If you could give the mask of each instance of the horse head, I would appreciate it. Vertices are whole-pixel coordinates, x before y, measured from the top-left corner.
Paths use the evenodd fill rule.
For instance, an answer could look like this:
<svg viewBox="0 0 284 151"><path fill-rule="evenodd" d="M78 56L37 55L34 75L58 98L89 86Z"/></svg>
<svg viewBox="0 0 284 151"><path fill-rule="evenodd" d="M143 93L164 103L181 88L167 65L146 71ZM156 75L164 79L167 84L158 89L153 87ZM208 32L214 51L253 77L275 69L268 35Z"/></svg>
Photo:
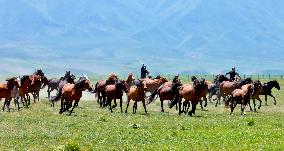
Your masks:
<svg viewBox="0 0 284 151"><path fill-rule="evenodd" d="M273 80L273 84L276 89L279 90L280 90L280 86L278 82L279 81Z"/></svg>
<svg viewBox="0 0 284 151"><path fill-rule="evenodd" d="M16 77L14 77L6 79L7 84L8 88L12 88L11 89L16 86L16 87L20 87L20 79Z"/></svg>

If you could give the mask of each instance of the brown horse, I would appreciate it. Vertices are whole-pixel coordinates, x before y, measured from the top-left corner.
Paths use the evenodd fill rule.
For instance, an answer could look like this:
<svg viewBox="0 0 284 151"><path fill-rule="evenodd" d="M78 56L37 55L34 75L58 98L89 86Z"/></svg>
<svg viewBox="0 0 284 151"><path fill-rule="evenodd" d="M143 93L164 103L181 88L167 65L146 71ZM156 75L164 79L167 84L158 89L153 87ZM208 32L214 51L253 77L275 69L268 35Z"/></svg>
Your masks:
<svg viewBox="0 0 284 151"><path fill-rule="evenodd" d="M144 80L146 84L147 88L146 93L149 92L152 94L155 90L156 90L163 84L169 81L164 77L158 76L154 79L145 78Z"/></svg>
<svg viewBox="0 0 284 151"><path fill-rule="evenodd" d="M34 99L34 103L36 103L36 97L39 102L39 93L42 86L41 78L42 80L41 76L37 75L30 75L31 84L29 88L29 93L31 93L32 94ZM30 98L28 98L29 102L30 105Z"/></svg>
<svg viewBox="0 0 284 151"><path fill-rule="evenodd" d="M122 104L123 100L122 102L123 90L126 94L128 92L127 85L125 81L124 80L120 80L118 81L114 84L108 85L105 87L105 92L107 99L107 104L109 105L110 109L111 113L112 112L112 108L115 108L117 106L116 99L120 99L120 104L121 112L123 112L122 109ZM114 100L114 106L111 106L111 101Z"/></svg>
<svg viewBox="0 0 284 151"><path fill-rule="evenodd" d="M179 79L178 80L178 76L174 76L176 77L170 82L166 82L162 87L160 87L155 91L151 95L148 100L147 104L149 104L154 100L156 95L160 98L161 106L161 112L164 112L163 104L164 100L174 100L178 94L179 92L179 87L182 85Z"/></svg>
<svg viewBox="0 0 284 151"><path fill-rule="evenodd" d="M190 101L192 105L192 110L188 112L188 115L192 116L192 114L195 114L196 106L201 100L201 99L204 95L204 94L208 92L208 86L205 81L205 79L201 79L203 80L199 80L193 83L193 85L187 84L183 85L180 89L178 98L171 102L170 106L172 106L178 102L179 102L179 114L180 114L184 111L181 111L181 102L183 98L184 100L184 102L188 104Z"/></svg>
<svg viewBox="0 0 284 151"><path fill-rule="evenodd" d="M20 79L16 77L13 77L5 80L7 81L4 83L0 83L0 102L2 98L5 98L4 107L3 105L3 110L5 109L5 105L9 106L8 107L8 111L10 111L9 104L10 100L15 96L12 93L13 89L18 88L20 85L21 87Z"/></svg>
<svg viewBox="0 0 284 151"><path fill-rule="evenodd" d="M230 102L231 109L231 113L229 114L232 114L237 104L241 104L241 115L245 115L244 111L245 107L249 101L250 100L250 96L253 95L254 95L254 89L255 89L253 85L254 84L247 84L243 85L240 89L236 89L233 91L231 96L228 100L229 104Z"/></svg>
<svg viewBox="0 0 284 151"><path fill-rule="evenodd" d="M147 114L146 106L145 101L145 94L147 89L146 82L142 80L140 80L140 82L139 86L134 85L130 87L130 89L128 91L127 102L127 106L125 112L126 114L127 112L127 110L129 106L129 104L131 100L135 101L133 108L133 113L136 113L137 107L137 102L142 101L145 112Z"/></svg>
<svg viewBox="0 0 284 151"><path fill-rule="evenodd" d="M258 79L257 81L253 81L253 83L252 83L254 87L254 94L250 96L250 99L254 100L253 101L254 106L254 110L252 111L256 112L256 105L255 100L257 100L261 103L260 104L258 108L259 109L261 108L261 104L262 102L259 96L260 96L263 91L263 87L260 81ZM251 112L252 110L252 108L249 100L249 105Z"/></svg>
<svg viewBox="0 0 284 151"><path fill-rule="evenodd" d="M127 87L128 91L133 84L133 82L135 79L132 73L129 73L127 78L125 82L126 82Z"/></svg>
<svg viewBox="0 0 284 151"><path fill-rule="evenodd" d="M107 79L108 80L101 80L96 83L94 93L96 93L96 97L98 97L98 101L97 99L98 104L100 104L100 107L105 107L107 105L106 102L106 98L104 88L109 84L115 84L115 82L117 79L117 75L113 74L110 74Z"/></svg>
<svg viewBox="0 0 284 151"><path fill-rule="evenodd" d="M232 93L235 89L240 89L243 85L248 84L252 82L251 78L247 78L247 79L239 81L224 81L220 84L219 89L220 87L220 96L223 97L225 103L226 101L227 103L227 99ZM216 103L216 107L218 102L218 100ZM226 104L225 104L226 106L228 105ZM219 103L220 105L220 102Z"/></svg>
<svg viewBox="0 0 284 151"><path fill-rule="evenodd" d="M68 83L64 85L62 89L61 102L61 108L59 112L60 114L72 107L70 114L71 115L73 111L73 109L77 106L79 101L82 96L82 91L83 91L87 90L92 91L92 88L91 88L89 79L87 77L83 78L82 77L74 84ZM73 100L75 102L72 108Z"/></svg>
<svg viewBox="0 0 284 151"><path fill-rule="evenodd" d="M32 82L29 76L27 75L23 75L25 76L20 77L20 81L21 85L19 89L19 97L21 98L21 102L27 107L28 107L28 100L26 96L27 96L29 91L29 87L30 87Z"/></svg>

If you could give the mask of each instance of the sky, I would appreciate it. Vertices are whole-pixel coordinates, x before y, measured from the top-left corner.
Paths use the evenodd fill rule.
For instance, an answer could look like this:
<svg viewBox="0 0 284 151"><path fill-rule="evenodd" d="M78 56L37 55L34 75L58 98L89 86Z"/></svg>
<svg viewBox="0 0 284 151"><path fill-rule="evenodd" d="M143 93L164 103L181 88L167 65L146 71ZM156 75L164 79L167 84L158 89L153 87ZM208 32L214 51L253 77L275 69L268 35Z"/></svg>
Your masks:
<svg viewBox="0 0 284 151"><path fill-rule="evenodd" d="M245 1L237 0L233 1L221 0L182 0L178 1L160 0L155 1L149 0L137 1L127 0L123 1L117 0L86 0L82 1L72 0L0 0L0 60L0 72L4 74L24 74L32 72L36 68L40 68L51 74L62 74L67 70L79 73L83 72L87 73L106 74L111 72L122 73L134 72L138 74L141 65L136 58L139 57L147 66L151 73L156 74L160 73L167 74L200 72L205 73L218 73L227 71L234 67L240 72L249 74L262 72L283 73L284 60L284 10L284 1L274 0L249 0Z"/></svg>

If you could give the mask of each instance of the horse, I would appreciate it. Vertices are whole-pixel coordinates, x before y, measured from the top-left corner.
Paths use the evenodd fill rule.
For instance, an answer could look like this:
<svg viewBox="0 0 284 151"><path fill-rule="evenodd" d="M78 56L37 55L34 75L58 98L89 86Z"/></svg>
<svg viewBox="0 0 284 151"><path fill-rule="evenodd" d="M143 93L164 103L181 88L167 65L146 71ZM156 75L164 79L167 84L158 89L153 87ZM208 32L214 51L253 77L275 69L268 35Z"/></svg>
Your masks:
<svg viewBox="0 0 284 151"><path fill-rule="evenodd" d="M31 75L30 76L30 80L31 78L32 82L31 86L29 90L32 95L33 95L34 101L35 102L36 97L39 102L39 95L40 89L44 88L45 86L49 84L48 80L45 76L42 70L40 69L38 70L37 70ZM29 100L30 102L30 99Z"/></svg>
<svg viewBox="0 0 284 151"><path fill-rule="evenodd" d="M66 71L65 75L59 79L54 78L50 79L48 79L48 82L44 82L47 84L48 88L47 87L48 98L50 98L50 93L54 90L55 90L59 91L60 87L62 88L63 83L66 83L61 81L65 81L67 78L67 82L70 83L74 83L75 76L73 75L71 75L70 71ZM69 78L71 79L68 79Z"/></svg>
<svg viewBox="0 0 284 151"><path fill-rule="evenodd" d="M279 81L273 80L271 81L270 81L266 83L263 84L263 86L262 90L263 90L260 95L265 95L265 103L266 101L265 105L267 106L267 96L269 96L273 98L274 100L274 105L276 105L276 99L272 94L272 88L277 88L275 89L280 90L280 86L278 82Z"/></svg>
<svg viewBox="0 0 284 151"><path fill-rule="evenodd" d="M122 80L118 80L115 84L108 85L106 86L104 91L105 91L106 96L107 100L107 104L109 105L111 113L112 111L113 113L112 108L115 108L117 106L116 99L120 99L120 104L121 112L123 112L122 109L122 102L123 90L126 94L128 92L127 85L126 81ZM111 101L114 100L114 106L111 106Z"/></svg>
<svg viewBox="0 0 284 151"><path fill-rule="evenodd" d="M132 73L129 73L127 78L125 82L126 82L127 89L129 90L130 88L133 84L133 82L135 79Z"/></svg>
<svg viewBox="0 0 284 151"><path fill-rule="evenodd" d="M220 96L222 96L224 100L224 102L227 102L227 99L232 93L235 89L240 89L243 85L248 84L252 82L251 78L246 78L246 79L239 81L224 81L220 84L219 89L220 87ZM218 102L217 100L215 107L216 105L217 107ZM226 104L225 104L226 106L228 105ZM219 103L220 105L220 102Z"/></svg>
<svg viewBox="0 0 284 151"><path fill-rule="evenodd" d="M231 109L231 113L229 114L232 114L237 104L241 104L241 115L245 115L244 111L245 107L249 102L251 94L252 95L254 95L255 89L254 85L252 84L247 84L243 85L240 89L235 89L232 93L230 98L229 96L228 102L230 103Z"/></svg>
<svg viewBox="0 0 284 151"><path fill-rule="evenodd" d="M41 78L42 80L41 76L37 75L30 75L31 84L29 88L29 93L31 93L32 94L34 99L34 103L36 103L36 97L39 102L39 93L42 86ZM30 103L30 99L28 94L29 105Z"/></svg>
<svg viewBox="0 0 284 151"><path fill-rule="evenodd" d="M102 107L106 106L106 99L105 92L103 91L105 87L109 84L115 84L116 80L117 80L117 76L114 74L110 74L107 79L108 80L101 80L96 83L94 93L96 93L96 97L98 98L97 101L98 105L99 103L101 108Z"/></svg>
<svg viewBox="0 0 284 151"><path fill-rule="evenodd" d="M151 94L148 100L147 104L150 104L154 99L157 94L160 99L161 105L161 112L164 112L163 104L164 100L174 100L176 96L177 96L179 92L179 88L182 84L178 78L178 76L176 76L171 82L167 82L161 87L160 87Z"/></svg>
<svg viewBox="0 0 284 151"><path fill-rule="evenodd" d="M87 90L92 91L92 87L90 86L90 82L88 78L89 77L81 77L75 84L67 83L62 87L61 102L61 107L59 113L60 114L61 114L67 110L70 110L68 109L72 107L72 108L70 112L69 111L69 115L71 115L75 107L78 106L79 101L82 96L82 91L83 91ZM72 106L73 101L75 101L74 105Z"/></svg>
<svg viewBox="0 0 284 151"><path fill-rule="evenodd" d="M24 106L28 107L28 97L29 89L32 83L31 79L30 79L29 75L25 75L21 77L20 78L21 87L20 85L19 89L19 97L21 98L21 102L22 102Z"/></svg>
<svg viewBox="0 0 284 151"><path fill-rule="evenodd" d="M76 75L70 74L70 70L68 73L66 70L66 73L64 77L60 79L60 81L57 88L58 90L57 94L56 95L56 96L51 97L50 100L52 103L53 108L54 106L54 102L59 100L61 97L62 93L62 89L64 85L68 83L73 84L74 84L75 76Z"/></svg>
<svg viewBox="0 0 284 151"><path fill-rule="evenodd" d="M177 103L179 103L179 115L185 111L181 111L181 102L183 98L184 100L184 102L188 104L190 101L192 105L192 110L188 112L188 115L192 116L192 114L195 114L196 106L201 100L202 96L203 98L204 93L207 93L208 91L208 86L205 81L205 79L204 79L193 82L193 85L188 84L182 85L179 91L179 94L174 101L170 102L170 108L176 104Z"/></svg>
<svg viewBox="0 0 284 151"><path fill-rule="evenodd" d="M211 103L213 101L211 101L213 96L216 95L218 100L220 101L220 94L219 87L220 83L222 83L224 81L230 81L229 77L228 79L224 74L220 74L216 75L212 84L210 85L208 85L208 98Z"/></svg>
<svg viewBox="0 0 284 151"><path fill-rule="evenodd" d="M259 96L260 96L260 95L263 90L263 86L259 80L255 80L257 81L253 81L253 83L252 83L255 89L254 90L254 94L250 96L250 99L254 100L253 101L254 106L254 110L252 110L252 108L249 100L249 106L251 111L257 112L256 111L256 105L255 100L257 100L261 103L260 104L258 108L259 109L261 108L261 104L262 102Z"/></svg>
<svg viewBox="0 0 284 151"><path fill-rule="evenodd" d="M18 77L11 77L13 78L8 78L5 83L0 83L0 100L1 102L2 98L5 98L4 107L3 105L3 110L5 110L5 105L7 105L8 109L9 112L10 110L8 101L9 103L10 101L14 96L12 92L14 89L18 89L21 85L20 78Z"/></svg>
<svg viewBox="0 0 284 151"><path fill-rule="evenodd" d="M137 107L137 102L142 101L145 112L147 115L147 111L145 101L145 95L147 88L146 82L145 81L140 79L140 81L139 79L140 83L139 86L135 85L131 86L129 90L128 91L127 102L127 106L125 112L126 114L129 106L129 104L131 100L135 101L134 105L133 106L133 113L136 113Z"/></svg>
<svg viewBox="0 0 284 151"><path fill-rule="evenodd" d="M158 89L161 85L169 81L164 77L158 76L157 77L153 79L147 78L144 79L145 83L147 86L146 94L148 92L150 92L152 95L154 91Z"/></svg>

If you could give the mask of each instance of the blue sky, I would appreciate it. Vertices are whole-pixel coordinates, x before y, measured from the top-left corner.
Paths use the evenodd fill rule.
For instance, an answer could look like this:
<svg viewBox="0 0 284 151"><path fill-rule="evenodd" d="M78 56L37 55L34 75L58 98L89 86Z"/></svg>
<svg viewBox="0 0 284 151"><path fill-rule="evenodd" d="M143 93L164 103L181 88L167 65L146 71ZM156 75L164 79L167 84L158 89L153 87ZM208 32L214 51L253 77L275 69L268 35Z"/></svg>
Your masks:
<svg viewBox="0 0 284 151"><path fill-rule="evenodd" d="M177 73L189 70L202 70L212 73L218 73L236 66L241 72L252 73L264 70L282 70L284 64L283 60L284 42L284 1L272 0L256 0L240 1L214 0L210 1L204 0L190 0L172 1L164 0L152 1L148 0L138 1L127 0L123 1L115 0L86 0L82 1L72 0L0 0L0 7L0 59L5 61L0 66L2 72L19 74L31 71L39 67L55 73L63 72L68 69L80 72L91 72L104 74L111 72L138 72L141 64L135 59L138 57L145 62L153 73Z"/></svg>

